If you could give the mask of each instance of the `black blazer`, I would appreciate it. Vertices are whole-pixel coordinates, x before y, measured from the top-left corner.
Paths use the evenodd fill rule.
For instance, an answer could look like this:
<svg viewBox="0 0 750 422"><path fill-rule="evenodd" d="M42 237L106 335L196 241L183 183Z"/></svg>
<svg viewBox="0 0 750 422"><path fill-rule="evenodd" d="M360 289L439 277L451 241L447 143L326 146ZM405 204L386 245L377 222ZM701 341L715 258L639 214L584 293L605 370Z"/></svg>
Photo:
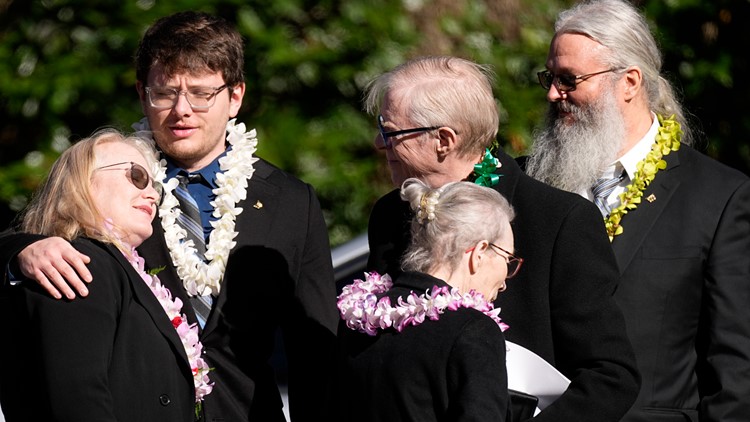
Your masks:
<svg viewBox="0 0 750 422"><path fill-rule="evenodd" d="M205 360L213 369L209 376L216 384L203 403L205 420L209 422L284 421L283 406L277 385L277 375L283 380L285 374L275 374L270 361L276 344L277 332L281 328L288 365L288 381L291 419L296 422L325 420L327 408L320 403L327 403L332 370L337 322L336 296L327 231L318 200L312 187L262 160L258 160L244 200L237 205L244 209L237 219L235 245L230 253L220 295L214 301L212 312L201 334ZM189 298L171 262L158 216L154 221L154 234L139 247L139 254L145 258L147 268L165 267L159 276L163 284L189 305ZM34 235L5 233L0 238L0 263L7 267L22 249L42 237ZM185 305L184 310L191 322L197 322L193 309Z"/></svg>
<svg viewBox="0 0 750 422"><path fill-rule="evenodd" d="M679 151L666 156L667 168L659 172L644 193L642 204L622 218L623 233L615 237L612 244L622 275L622 280L615 296L625 316L643 382L636 404L624 420L633 421L747 421L750 416L750 181L746 175L731 169L684 145Z"/></svg>
<svg viewBox="0 0 750 422"><path fill-rule="evenodd" d="M540 413L536 421L618 421L632 405L638 392L639 380L632 348L626 336L623 317L612 296L619 280L616 263L605 232L601 215L595 206L579 196L550 187L525 175L515 161L502 151L499 155L502 167L496 172L502 176L496 188L513 206L517 215L512 223L517 254L525 260L523 268L515 278L508 281L508 290L500 295L495 304L502 309L501 317L511 328L504 333L506 339L527 348L542 357L572 380L569 388L557 401ZM370 257L367 268L381 272L397 273L400 257L408 244L410 212L407 203L401 200L396 189L380 199L372 211L369 227Z"/></svg>
<svg viewBox="0 0 750 422"><path fill-rule="evenodd" d="M194 385L189 363L180 339L165 312L149 288L123 256L115 247L86 239L77 239L72 245L92 258L89 268L94 278L87 298L68 301L53 299L34 282L28 281L5 290L2 305L2 337L5 343L0 352L5 365L0 377L0 396L6 421L115 421L190 422L194 420Z"/></svg>
<svg viewBox="0 0 750 422"><path fill-rule="evenodd" d="M474 309L462 308L455 311L446 310L437 321L428 319L419 325L406 327L401 333L391 328L372 336L351 330L342 322L339 328L339 356L340 377L336 396L337 421L347 422L452 421L502 422L508 420L507 372L505 366L505 344L501 330L492 319ZM407 272L402 274L386 294L395 306L398 297L406 297L411 292L421 294L435 286L449 286L443 281L422 273Z"/></svg>
<svg viewBox="0 0 750 422"><path fill-rule="evenodd" d="M283 421L282 401L278 390L276 375L270 361L275 347L277 331L282 330L289 371L290 416L294 421L324 420L329 381L333 370L333 352L338 315L336 308L336 296L327 231L318 200L312 187L262 160L258 160L247 190L247 198L237 205L244 210L237 216L235 245L230 253L220 295L216 299L201 336L207 362L214 370L209 374L215 382L214 391L205 398L204 409L208 422ZM167 267L159 276L172 293L188 303L188 297L171 262L158 216L154 221L154 234L138 248L149 268ZM191 308L187 316L195 323L194 313Z"/></svg>

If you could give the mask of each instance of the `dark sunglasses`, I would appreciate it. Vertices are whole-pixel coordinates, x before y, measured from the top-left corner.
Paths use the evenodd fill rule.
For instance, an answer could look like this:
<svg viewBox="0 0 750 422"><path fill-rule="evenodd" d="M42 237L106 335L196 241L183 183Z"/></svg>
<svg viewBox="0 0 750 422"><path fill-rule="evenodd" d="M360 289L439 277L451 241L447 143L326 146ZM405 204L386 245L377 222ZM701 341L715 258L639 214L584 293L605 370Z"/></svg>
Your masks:
<svg viewBox="0 0 750 422"><path fill-rule="evenodd" d="M564 74L556 75L548 70L541 71L537 73L538 79L540 84L545 90L549 90L554 83L558 90L568 92L575 91L577 84L597 75L621 70L621 68L612 68L607 70L581 75Z"/></svg>
<svg viewBox="0 0 750 422"><path fill-rule="evenodd" d="M144 190L151 183L155 190L161 195L161 184L155 182L143 166L133 162L120 162L104 166L94 169L95 171L97 170L108 169L125 164L130 164L130 168L127 171L126 175L129 181L136 187L141 190Z"/></svg>

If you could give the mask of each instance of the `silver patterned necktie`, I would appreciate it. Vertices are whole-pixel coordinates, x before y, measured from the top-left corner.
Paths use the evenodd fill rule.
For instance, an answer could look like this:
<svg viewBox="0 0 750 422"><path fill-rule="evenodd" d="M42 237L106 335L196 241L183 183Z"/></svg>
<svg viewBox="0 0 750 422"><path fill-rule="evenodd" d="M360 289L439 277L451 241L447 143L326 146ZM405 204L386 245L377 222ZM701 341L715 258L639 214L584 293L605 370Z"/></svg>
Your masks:
<svg viewBox="0 0 750 422"><path fill-rule="evenodd" d="M610 178L599 178L592 187L591 190L594 196L594 202L597 206L602 214L605 218L609 216L611 209L608 203L607 199L615 189L622 181L626 177L626 173L624 170L618 177Z"/></svg>

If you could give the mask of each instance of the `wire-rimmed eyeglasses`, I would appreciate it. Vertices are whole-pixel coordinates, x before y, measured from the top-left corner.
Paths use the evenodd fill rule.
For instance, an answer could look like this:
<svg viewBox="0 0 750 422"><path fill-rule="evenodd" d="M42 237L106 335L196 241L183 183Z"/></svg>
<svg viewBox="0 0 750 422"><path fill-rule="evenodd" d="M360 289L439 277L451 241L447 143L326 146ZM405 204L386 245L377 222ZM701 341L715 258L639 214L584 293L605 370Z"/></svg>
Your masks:
<svg viewBox="0 0 750 422"><path fill-rule="evenodd" d="M95 168L94 171L106 169L116 170L114 167L123 165L130 164L130 168L126 169L126 177L137 189L144 190L148 186L150 181L150 183L161 197L162 192L162 188L161 184L152 179L146 169L137 163L133 162L120 162Z"/></svg>
<svg viewBox="0 0 750 422"><path fill-rule="evenodd" d="M540 84L545 90L549 90L553 84L554 84L559 91L570 92L575 91L578 83L586 80L594 76L610 72L621 70L621 68L611 68L609 69L592 73L580 75L562 74L557 75L548 70L541 71L537 73L538 79Z"/></svg>
<svg viewBox="0 0 750 422"><path fill-rule="evenodd" d="M497 245L490 242L489 244L495 251L499 255L506 259L507 264L508 268L506 279L509 279L515 276L519 271L523 262L522 258L516 256L512 253ZM502 251L505 255L504 255L496 250Z"/></svg>
<svg viewBox="0 0 750 422"><path fill-rule="evenodd" d="M180 95L184 95L192 108L198 110L204 110L209 108L214 105L218 93L229 86L226 84L216 88L210 87L196 87L185 90L180 90L168 87L146 87L145 90L151 106L158 109L166 109L174 107L176 105Z"/></svg>

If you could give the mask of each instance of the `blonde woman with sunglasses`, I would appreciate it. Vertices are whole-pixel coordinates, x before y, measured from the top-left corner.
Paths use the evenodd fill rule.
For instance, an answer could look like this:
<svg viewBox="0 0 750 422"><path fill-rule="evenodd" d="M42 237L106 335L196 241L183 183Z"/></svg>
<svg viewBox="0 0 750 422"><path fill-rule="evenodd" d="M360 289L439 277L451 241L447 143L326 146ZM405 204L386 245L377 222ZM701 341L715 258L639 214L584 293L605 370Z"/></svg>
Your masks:
<svg viewBox="0 0 750 422"><path fill-rule="evenodd" d="M158 279L148 274L134 249L150 236L160 195L152 176L156 163L154 150L148 143L107 129L78 142L61 155L20 220L20 230L37 235L62 237L91 258L89 268L94 279L87 298L73 301L53 299L34 281L24 280L3 290L3 358L5 368L0 374L0 401L7 421L176 421L193 422L196 403L211 387L200 360L192 352L201 344L190 340L191 327L181 322L180 301L173 301ZM202 377L195 380L195 370Z"/></svg>

